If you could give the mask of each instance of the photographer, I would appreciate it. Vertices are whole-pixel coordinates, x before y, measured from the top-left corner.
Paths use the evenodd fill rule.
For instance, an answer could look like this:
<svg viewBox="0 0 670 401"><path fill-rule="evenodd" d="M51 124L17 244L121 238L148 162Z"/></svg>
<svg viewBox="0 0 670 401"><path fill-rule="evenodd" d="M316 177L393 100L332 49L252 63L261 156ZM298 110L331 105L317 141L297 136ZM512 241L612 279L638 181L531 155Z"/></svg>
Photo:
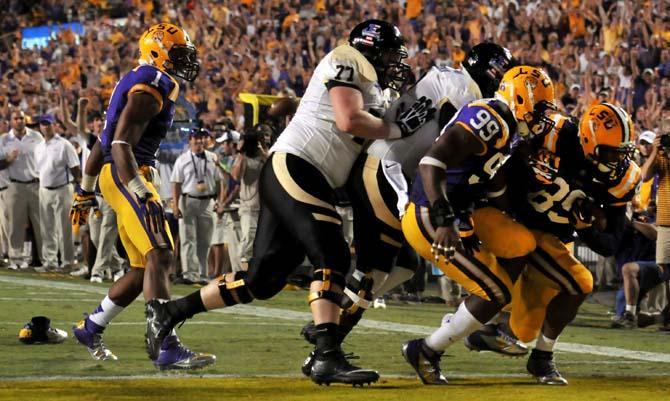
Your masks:
<svg viewBox="0 0 670 401"><path fill-rule="evenodd" d="M657 239L656 246L656 264L658 265L661 282L666 281L670 279L670 133L666 132L665 134L656 136L653 141L654 146L642 169L642 178L643 182L653 178L656 173L658 176L658 184L656 210ZM670 123L670 107L664 107L662 114L662 126L665 127ZM665 314L666 323L670 317L666 307Z"/></svg>
<svg viewBox="0 0 670 401"><path fill-rule="evenodd" d="M262 131L255 127L252 131L244 134L240 143L240 149L232 168L231 174L234 179L240 182L239 198L240 202L239 212L242 235L240 243L240 259L245 271L252 254L252 249L260 208L260 201L258 193L258 181L262 167L267 157L267 151L264 145L264 137Z"/></svg>

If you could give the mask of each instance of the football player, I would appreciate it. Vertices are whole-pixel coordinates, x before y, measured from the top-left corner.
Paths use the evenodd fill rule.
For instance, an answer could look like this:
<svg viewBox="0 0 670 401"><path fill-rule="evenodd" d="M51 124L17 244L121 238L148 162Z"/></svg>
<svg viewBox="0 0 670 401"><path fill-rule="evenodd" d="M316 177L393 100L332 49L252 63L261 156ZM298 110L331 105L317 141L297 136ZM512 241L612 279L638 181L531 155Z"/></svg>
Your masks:
<svg viewBox="0 0 670 401"><path fill-rule="evenodd" d="M440 112L412 136L396 140L375 140L358 158L353 167L347 182L347 194L354 213L354 242L356 253L356 268L347 278L342 314L340 318L340 342L344 339L358 322L373 300L412 277L418 265L416 253L404 241L400 220L408 201L409 177L414 177L420 160L438 136L440 131L460 108L473 100L493 96L505 71L511 67L512 57L508 50L494 43L482 43L473 47L463 63L463 69L433 67L411 88L392 104L385 115L385 119L391 121L418 99L425 96L438 106ZM302 331L308 341L314 342L314 326L311 322ZM302 373L309 374L311 359L307 358Z"/></svg>
<svg viewBox="0 0 670 401"><path fill-rule="evenodd" d="M348 383L356 385L378 381L379 373L349 365L340 347L337 330L344 277L350 267L350 253L342 232L342 221L335 209L335 189L344 185L351 169L366 140L387 138L396 139L409 136L431 119L435 111L429 99L421 97L390 123L381 118L387 107L382 91L387 88L399 88L406 79L410 68L401 61L407 56L402 35L396 27L384 21L368 20L358 25L351 31L348 44L337 47L323 58L316 68L295 115L271 149L271 154L261 173L259 184L261 211L249 270L222 276L197 292L170 303L150 302L152 325L147 333L152 342L157 343L178 322L204 311L273 297L285 286L287 277L307 256L315 270L310 289L309 302L314 319L316 334L314 363L310 372L311 379L317 383Z"/></svg>
<svg viewBox="0 0 670 401"><path fill-rule="evenodd" d="M159 144L171 126L179 89L178 78L191 82L197 77L199 70L196 48L185 31L176 25L162 23L146 29L139 41L140 57L138 66L125 75L116 85L107 109L105 125L100 140L94 144L87 163L81 187L75 196L72 213L74 223L84 223L95 200L94 191L97 179L103 197L116 212L119 235L129 258L131 271L113 284L108 293L97 308L74 328L74 335L80 343L86 346L93 357L99 360L118 359L102 342L102 334L106 326L142 292L146 300L169 299L167 276L172 254L173 242L156 187L155 164ZM214 355L193 353L181 344L175 333L171 332L156 349L151 349L150 355L156 367L162 369L203 367L216 361Z"/></svg>
<svg viewBox="0 0 670 401"><path fill-rule="evenodd" d="M622 108L609 103L591 105L578 124L557 113L553 118L556 122L556 128L543 138L536 138L524 149L519 147L506 167L510 176L510 194L521 195L510 203L512 212L520 223L532 230L538 248L527 256L528 268L515 284L509 325L514 335L526 343L537 338L537 343L528 360L527 369L541 384L567 384L553 362L553 351L559 335L574 318L581 304L592 290L593 280L591 272L571 254L568 244L572 242L575 232L586 245L601 255L612 255L624 231L626 205L634 196L641 177L641 169L631 160L634 150L634 129L630 118ZM487 338L493 330L475 332L468 337L466 342L481 350L500 352Z"/></svg>
<svg viewBox="0 0 670 401"><path fill-rule="evenodd" d="M555 109L553 84L545 72L539 68L517 65L504 74L494 98L476 100L467 104L457 112L419 164L419 174L412 187L411 201L402 219L402 229L409 244L424 258L431 258L446 275L460 284L471 294L459 307L455 314L444 321L442 326L425 339L411 340L403 345L402 352L406 360L415 370L424 384L448 384L439 366L440 357L447 347L478 329L496 315L511 299L512 284L523 268L522 259L535 248L535 240L530 232L497 209L476 204L483 199L500 197L507 189L503 186L487 193L498 170L508 160L513 142L543 135L553 127L553 121L549 119L549 113Z"/></svg>

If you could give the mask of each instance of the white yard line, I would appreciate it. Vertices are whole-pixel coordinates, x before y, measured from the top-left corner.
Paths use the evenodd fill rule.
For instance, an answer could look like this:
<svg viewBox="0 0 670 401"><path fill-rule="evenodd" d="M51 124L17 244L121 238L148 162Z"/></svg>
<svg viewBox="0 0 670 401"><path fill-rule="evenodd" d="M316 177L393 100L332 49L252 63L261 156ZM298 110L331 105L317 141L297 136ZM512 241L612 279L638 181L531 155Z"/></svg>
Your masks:
<svg viewBox="0 0 670 401"><path fill-rule="evenodd" d="M622 358L652 362L659 362L670 363L670 354L631 350L622 348L559 342L556 348L560 351ZM237 305L233 307L211 311L218 313L265 317L269 318L300 321L305 322L311 320L311 314L307 312L301 312L283 309L257 306L253 305ZM53 279L45 280L22 278L7 276L0 276L0 282L33 286L88 292L103 295L107 294L107 289L86 284L61 282ZM360 327L365 328L420 335L431 334L435 327L397 323L392 322L363 319L359 323Z"/></svg>
<svg viewBox="0 0 670 401"><path fill-rule="evenodd" d="M260 374L256 375L252 374L239 375L233 374L195 374L191 371L187 372L172 371L165 373L157 373L154 375L135 375L121 376L117 375L93 376L74 376L67 375L0 377L0 382L50 381L111 381L162 380L189 379L245 379L262 378L301 379L310 380L304 376L299 374ZM506 378L529 378L528 373L493 373L489 374L479 373L465 374L453 372L447 370L442 372L451 379ZM599 373L593 376L583 375L577 376L581 378L598 377L627 378L647 378L654 377L665 378L669 374L660 372L658 373L648 373L632 375L628 375L616 373ZM416 375L396 374L383 374L382 379L400 379L417 380ZM372 386L379 388L385 385L380 382Z"/></svg>

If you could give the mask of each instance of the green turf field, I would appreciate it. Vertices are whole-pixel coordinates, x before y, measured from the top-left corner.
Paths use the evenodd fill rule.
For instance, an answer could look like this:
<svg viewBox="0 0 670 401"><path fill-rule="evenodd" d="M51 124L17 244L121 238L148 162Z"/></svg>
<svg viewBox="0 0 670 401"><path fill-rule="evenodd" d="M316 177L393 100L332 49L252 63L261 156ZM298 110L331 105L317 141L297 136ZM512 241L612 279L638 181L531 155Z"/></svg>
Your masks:
<svg viewBox="0 0 670 401"><path fill-rule="evenodd" d="M379 370L383 381L371 388L355 389L341 386L319 387L300 377L300 365L311 348L298 334L307 317L306 292L283 292L274 300L201 315L188 322L179 330L182 340L193 349L215 353L219 358L215 365L204 370L186 373L162 373L155 370L147 358L144 349L143 302L135 302L106 330L105 341L119 358L116 362L96 362L71 338L61 345L23 345L17 340L18 329L35 314L51 317L53 326L68 330L85 312L90 312L106 292L107 285L94 285L83 280L63 276L4 272L0 273L0 369L0 399L32 400L163 399L170 394L175 399L251 399L302 400L356 399L369 400L408 399L406 391L412 391L411 399L444 399L445 395L469 397L489 396L493 399L588 399L626 400L631 399L670 400L670 336L657 331L655 327L632 331L610 330L606 307L587 302L574 324L561 336L562 350L556 353L561 372L572 383L566 388L537 387L525 372L525 360L505 358L491 354L470 352L461 345L454 345L443 359L442 366L453 385L446 388L424 387L416 380L400 354L400 346L405 340L422 336L438 325L447 308L442 305L413 305L390 303L387 310L371 310L345 344L345 349L361 356L357 364ZM177 295L185 295L196 287L176 286L172 292Z"/></svg>

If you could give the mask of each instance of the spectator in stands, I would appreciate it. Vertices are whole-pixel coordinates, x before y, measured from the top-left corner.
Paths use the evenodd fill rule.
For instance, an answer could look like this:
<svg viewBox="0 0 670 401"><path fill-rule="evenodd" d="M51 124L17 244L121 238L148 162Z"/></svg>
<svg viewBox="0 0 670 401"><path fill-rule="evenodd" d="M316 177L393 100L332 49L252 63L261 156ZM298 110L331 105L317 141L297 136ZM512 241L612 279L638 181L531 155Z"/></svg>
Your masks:
<svg viewBox="0 0 670 401"><path fill-rule="evenodd" d="M35 226L41 228L42 244L42 271L49 271L56 270L68 272L73 267L75 260L73 235L69 215L74 191L73 183L81 180L81 171L80 162L74 147L69 141L55 132L56 118L49 114L39 117L39 127L44 139L37 144L34 151L34 157L39 177L39 215L41 226ZM59 251L62 264L62 269L59 265L58 258Z"/></svg>

